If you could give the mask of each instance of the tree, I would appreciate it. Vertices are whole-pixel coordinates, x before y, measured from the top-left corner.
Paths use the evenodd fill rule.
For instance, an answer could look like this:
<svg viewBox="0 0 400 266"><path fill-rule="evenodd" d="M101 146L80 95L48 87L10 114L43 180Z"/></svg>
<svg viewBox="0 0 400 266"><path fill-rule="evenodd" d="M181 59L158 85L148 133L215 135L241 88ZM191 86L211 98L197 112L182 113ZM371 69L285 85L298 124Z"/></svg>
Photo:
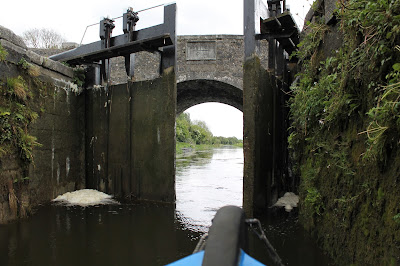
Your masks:
<svg viewBox="0 0 400 266"><path fill-rule="evenodd" d="M197 120L192 123L196 125L197 125L206 130L207 131L211 132L207 124L205 123L207 122Z"/></svg>
<svg viewBox="0 0 400 266"><path fill-rule="evenodd" d="M187 113L181 113L176 119L176 140L179 142L191 142L191 136L189 131L191 123L190 119L190 115Z"/></svg>
<svg viewBox="0 0 400 266"><path fill-rule="evenodd" d="M41 29L34 28L23 32L22 37L26 43L28 47L39 48L47 48L45 49L53 48L57 48L61 47L61 44L66 41L65 40L60 34L55 31L51 29L42 28L42 29Z"/></svg>
<svg viewBox="0 0 400 266"><path fill-rule="evenodd" d="M182 142L200 144L231 145L235 145L243 142L240 140L235 137L231 137L213 136L213 135L208 126L204 121L191 121L189 113L183 113L176 117L176 142Z"/></svg>
<svg viewBox="0 0 400 266"><path fill-rule="evenodd" d="M193 124L192 126L191 124L190 130L192 139L194 140L196 144L211 144L213 135L212 134L211 132L200 125L198 124Z"/></svg>
<svg viewBox="0 0 400 266"><path fill-rule="evenodd" d="M213 136L211 132L205 122L201 121L197 121L193 122L191 121L189 113L181 113L176 119L176 140L179 142L183 142L201 144L211 144Z"/></svg>
<svg viewBox="0 0 400 266"><path fill-rule="evenodd" d="M192 132L192 137L196 142L196 144L211 144L212 142L212 137L213 137L212 133L205 122L203 121L194 121L192 126L191 127L191 131L193 132L197 131L196 132L194 135ZM193 136L196 135L197 132L200 132L196 140Z"/></svg>

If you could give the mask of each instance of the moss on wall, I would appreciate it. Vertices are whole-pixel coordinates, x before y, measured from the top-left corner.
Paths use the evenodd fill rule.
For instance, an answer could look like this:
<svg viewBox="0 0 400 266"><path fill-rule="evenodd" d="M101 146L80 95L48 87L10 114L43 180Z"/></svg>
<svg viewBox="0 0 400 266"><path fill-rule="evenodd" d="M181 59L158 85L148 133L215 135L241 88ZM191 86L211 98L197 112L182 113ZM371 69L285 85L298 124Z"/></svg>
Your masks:
<svg viewBox="0 0 400 266"><path fill-rule="evenodd" d="M8 53L7 52L2 46L0 43L0 62L4 60L5 60L6 57Z"/></svg>
<svg viewBox="0 0 400 266"><path fill-rule="evenodd" d="M9 61L9 71L2 74L0 78L0 168L0 194L3 196L0 202L0 224L19 217L26 217L32 209L29 203L28 187L31 178L29 175L29 166L34 164L33 148L42 145L37 142L37 138L29 133L31 126L38 118L40 113L44 111L44 100L49 94L50 85L39 80L38 77L40 73L39 67L32 65L23 59L18 64L14 65Z"/></svg>
<svg viewBox="0 0 400 266"><path fill-rule="evenodd" d="M27 165L33 161L32 150L34 146L41 145L37 142L35 137L30 135L28 131L29 125L34 122L38 117L37 108L35 100L39 99L44 97L42 91L42 85L40 81L35 81L29 80L25 77L19 75L16 77L7 77L5 81L0 81L0 88L3 93L0 96L0 130L1 134L0 141L0 158L9 154L15 149L18 153L22 162Z"/></svg>
<svg viewBox="0 0 400 266"><path fill-rule="evenodd" d="M337 17L339 24L327 26L323 17L316 17L307 24L304 37L297 55L302 63L302 69L297 83L292 86L293 97L290 102L293 133L289 136L292 157L296 164L295 171L301 178L300 192L301 200L300 214L302 223L316 236L326 251L341 265L351 264L362 265L378 264L383 265L394 265L400 263L400 104L400 2L392 0L385 1L363 0L338 1ZM333 35L344 39L336 48L324 40Z"/></svg>

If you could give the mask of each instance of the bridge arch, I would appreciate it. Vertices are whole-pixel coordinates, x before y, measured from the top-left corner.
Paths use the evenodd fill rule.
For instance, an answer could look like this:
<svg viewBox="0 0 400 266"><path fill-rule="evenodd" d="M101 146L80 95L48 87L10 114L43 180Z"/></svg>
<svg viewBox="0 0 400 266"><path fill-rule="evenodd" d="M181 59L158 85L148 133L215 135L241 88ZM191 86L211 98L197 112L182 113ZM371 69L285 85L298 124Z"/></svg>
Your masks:
<svg viewBox="0 0 400 266"><path fill-rule="evenodd" d="M226 104L236 108L241 111L243 111L243 91L239 88L227 83L215 80L203 79L198 79L196 80L190 80L184 81L177 83L177 114L181 113L187 109L198 104L209 102L217 102Z"/></svg>

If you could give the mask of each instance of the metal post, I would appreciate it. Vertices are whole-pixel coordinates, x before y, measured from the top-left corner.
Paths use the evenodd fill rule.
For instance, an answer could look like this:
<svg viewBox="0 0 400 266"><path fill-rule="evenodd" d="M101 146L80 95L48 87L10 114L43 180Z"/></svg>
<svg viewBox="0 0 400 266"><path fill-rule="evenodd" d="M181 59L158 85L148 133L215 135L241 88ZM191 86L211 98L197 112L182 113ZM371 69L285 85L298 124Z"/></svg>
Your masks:
<svg viewBox="0 0 400 266"><path fill-rule="evenodd" d="M101 67L100 64L92 63L94 64L89 65L86 74L85 82L87 86L88 87L92 87L96 85L101 85L101 70L100 72Z"/></svg>
<svg viewBox="0 0 400 266"><path fill-rule="evenodd" d="M111 45L110 41L111 39L112 31L115 27L114 22L114 20L108 18L104 18L100 23L100 31L101 47L102 49L109 48ZM102 60L101 61L101 75L103 82L108 82L109 80L110 71L109 66L109 59L104 59Z"/></svg>
<svg viewBox="0 0 400 266"><path fill-rule="evenodd" d="M164 32L168 32L170 34L173 44L165 47L164 46L161 55L160 74L163 74L166 69L172 66L175 67L176 65L176 46L177 42L176 33L176 14L177 8L175 2L164 6L164 23L165 27Z"/></svg>
<svg viewBox="0 0 400 266"><path fill-rule="evenodd" d="M138 13L134 12L132 8L129 8L126 13L123 14L123 31L125 35L126 35L129 42L133 41L137 38L136 37L134 33L136 24L139 20ZM127 75L132 79L134 77L135 53L128 55L125 56L125 67Z"/></svg>
<svg viewBox="0 0 400 266"><path fill-rule="evenodd" d="M245 55L245 59L250 57L255 53L256 49L256 44L257 42L255 36L256 36L255 27L255 0L245 0L244 3L244 32L245 38L244 36Z"/></svg>

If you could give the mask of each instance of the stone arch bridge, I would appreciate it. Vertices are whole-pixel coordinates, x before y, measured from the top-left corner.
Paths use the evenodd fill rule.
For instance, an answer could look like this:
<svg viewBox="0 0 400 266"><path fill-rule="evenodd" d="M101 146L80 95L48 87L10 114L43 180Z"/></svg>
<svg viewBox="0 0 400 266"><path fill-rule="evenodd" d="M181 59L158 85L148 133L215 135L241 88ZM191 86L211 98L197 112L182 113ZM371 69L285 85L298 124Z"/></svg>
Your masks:
<svg viewBox="0 0 400 266"><path fill-rule="evenodd" d="M295 49L298 38L298 31L295 23L289 12L278 7L276 1L268 1L268 8L255 1L245 1L244 36L221 35L209 36L176 36L176 4L164 5L164 23L159 25L137 31L132 28L132 23L123 23L124 34L110 38L111 22L105 18L100 24L100 41L85 45L71 51L50 57L54 60L63 61L73 65L87 64L85 96L85 137L86 187L98 189L122 197L170 202L175 201L175 127L176 115L194 105L206 102L218 102L227 104L243 111L244 153L243 206L247 213L264 209L274 203L281 192L290 189L292 185L287 168L287 112L285 105L288 87L292 79L288 55ZM123 18L128 18L128 11Z"/></svg>
<svg viewBox="0 0 400 266"><path fill-rule="evenodd" d="M207 102L217 102L229 105L243 112L243 87L244 39L243 35L185 35L177 37L177 71L176 75L177 83L177 114L181 113L185 110L195 105ZM141 52L136 54L135 71L135 81L151 80L159 77L160 57L158 53ZM115 84L122 83L126 83L127 78L124 66L123 57L111 59L111 82ZM265 51L261 54L266 55L267 46L265 45L260 47ZM263 58L263 64L267 64L267 58Z"/></svg>

